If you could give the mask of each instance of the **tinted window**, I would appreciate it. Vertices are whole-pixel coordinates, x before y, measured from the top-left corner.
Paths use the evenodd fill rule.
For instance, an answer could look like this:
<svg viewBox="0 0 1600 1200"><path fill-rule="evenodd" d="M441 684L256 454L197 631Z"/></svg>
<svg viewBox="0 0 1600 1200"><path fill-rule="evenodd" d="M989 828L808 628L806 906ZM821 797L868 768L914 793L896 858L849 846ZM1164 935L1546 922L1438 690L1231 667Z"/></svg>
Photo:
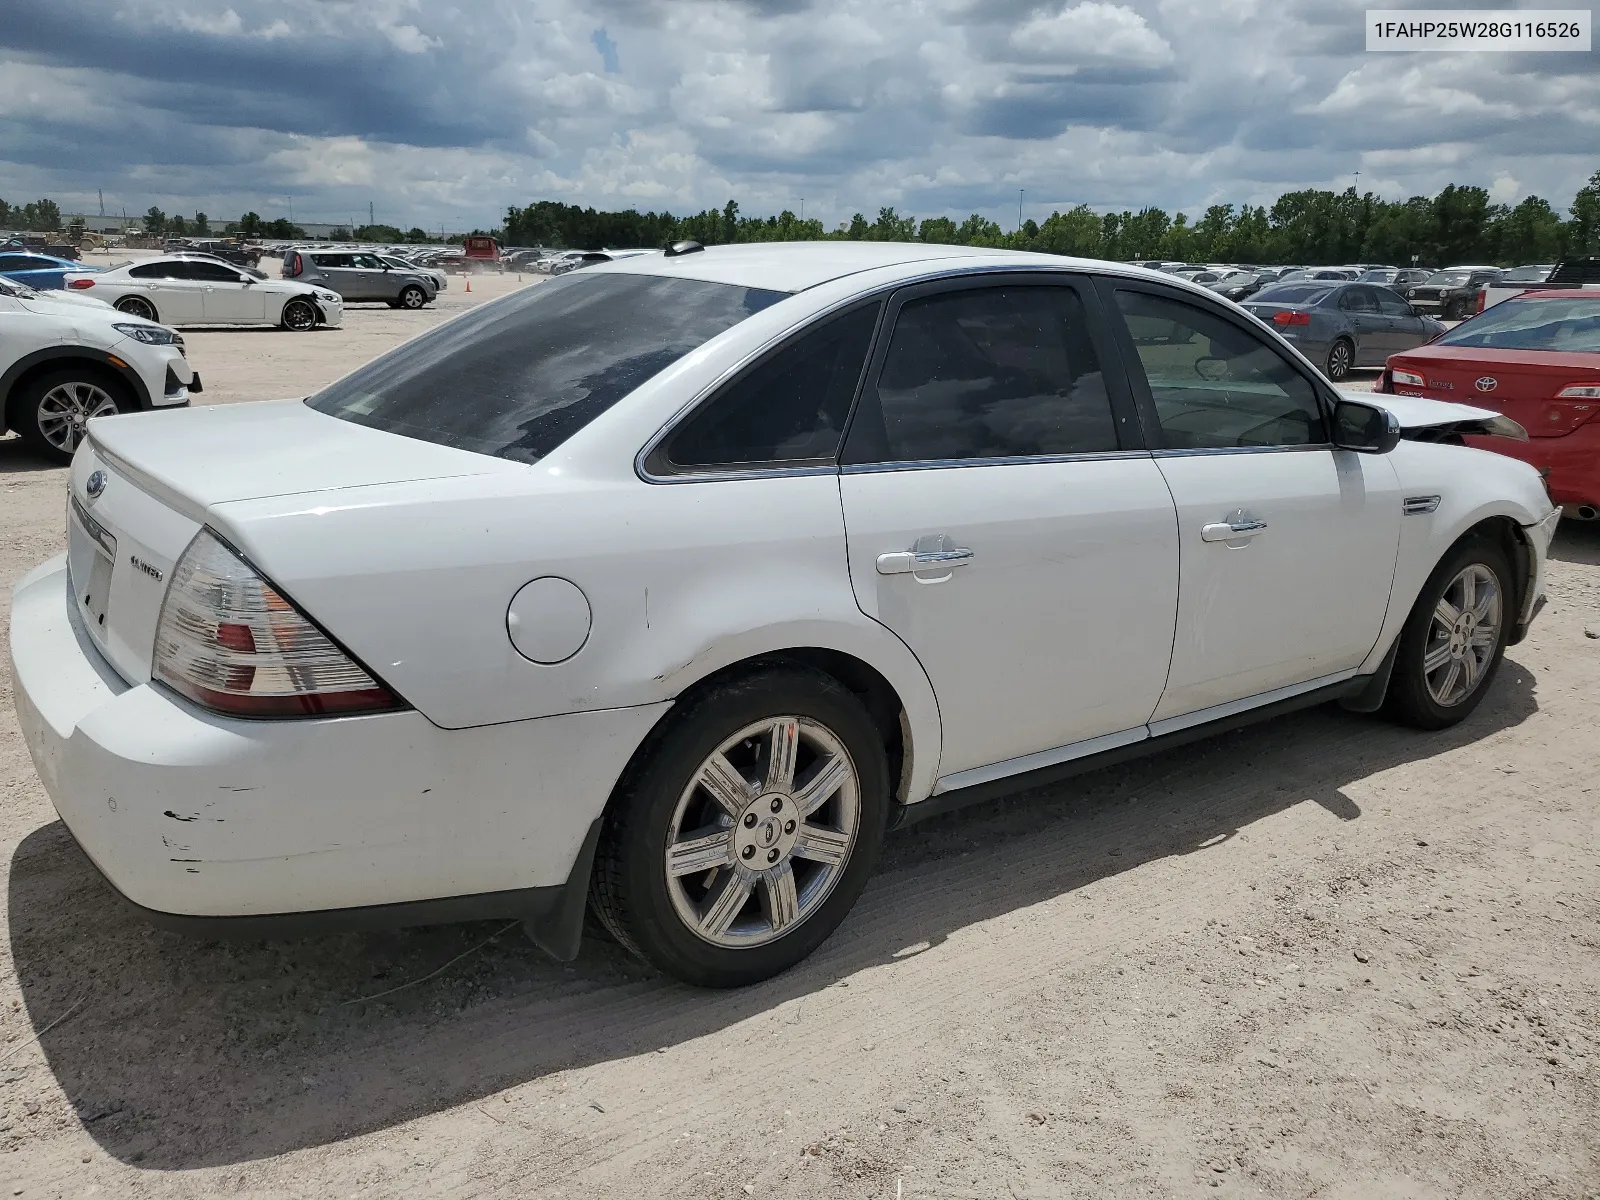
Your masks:
<svg viewBox="0 0 1600 1200"><path fill-rule="evenodd" d="M18 271L31 269L30 260L27 256L15 255L0 256L0 271Z"/></svg>
<svg viewBox="0 0 1600 1200"><path fill-rule="evenodd" d="M1548 277L1552 268L1543 266L1523 266L1509 271L1501 277L1503 282L1544 282Z"/></svg>
<svg viewBox="0 0 1600 1200"><path fill-rule="evenodd" d="M1524 300L1513 298L1497 305L1443 335L1434 344L1533 351L1578 352L1600 352L1600 300L1592 298L1559 298Z"/></svg>
<svg viewBox="0 0 1600 1200"><path fill-rule="evenodd" d="M752 464L835 461L881 305L874 304L837 317L799 335L721 392L680 427L667 445L664 462L680 468L728 467Z"/></svg>
<svg viewBox="0 0 1600 1200"><path fill-rule="evenodd" d="M1350 287L1342 290L1338 300L1338 306L1341 310L1356 312L1377 312L1377 305L1375 299L1365 287Z"/></svg>
<svg viewBox="0 0 1600 1200"><path fill-rule="evenodd" d="M167 278L169 274L168 264L157 263L155 264L142 264L129 268L128 273L130 277L144 279Z"/></svg>
<svg viewBox="0 0 1600 1200"><path fill-rule="evenodd" d="M847 457L851 462L952 460L1042 456L1117 450L1114 418L1081 298L1073 288L1050 286L1017 286L949 292L907 302L900 310L872 396L854 425Z"/></svg>
<svg viewBox="0 0 1600 1200"><path fill-rule="evenodd" d="M1379 310L1384 315L1411 317L1414 313L1408 303L1397 294L1386 288L1374 289Z"/></svg>
<svg viewBox="0 0 1600 1200"><path fill-rule="evenodd" d="M185 265L185 278L208 282L218 282L239 283L241 276L238 270L219 263L200 261L192 261Z"/></svg>
<svg viewBox="0 0 1600 1200"><path fill-rule="evenodd" d="M690 280L639 275L601 274L561 278L489 303L384 355L308 399L310 407L352 422L420 439L529 463L537 461L648 379L716 335L785 297L786 293Z"/></svg>
<svg viewBox="0 0 1600 1200"><path fill-rule="evenodd" d="M338 254L315 254L310 256L313 262L318 266L324 268L346 268L351 266L351 256Z"/></svg>
<svg viewBox="0 0 1600 1200"><path fill-rule="evenodd" d="M1262 290L1249 300L1252 305L1269 303L1313 306L1328 294L1329 288L1322 284L1297 284L1277 285Z"/></svg>
<svg viewBox="0 0 1600 1200"><path fill-rule="evenodd" d="M1166 448L1209 448L1319 444L1327 441L1324 422L1312 385L1261 338L1208 311L1179 300L1118 289L1116 295L1150 389Z"/></svg>

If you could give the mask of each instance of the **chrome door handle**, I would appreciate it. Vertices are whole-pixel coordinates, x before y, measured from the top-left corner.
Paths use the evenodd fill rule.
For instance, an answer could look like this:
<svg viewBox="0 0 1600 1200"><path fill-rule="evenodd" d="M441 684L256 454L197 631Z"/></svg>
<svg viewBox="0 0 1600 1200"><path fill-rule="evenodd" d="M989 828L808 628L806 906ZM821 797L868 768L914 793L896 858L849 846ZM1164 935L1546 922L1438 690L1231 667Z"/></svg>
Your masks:
<svg viewBox="0 0 1600 1200"><path fill-rule="evenodd" d="M1234 517L1225 522L1210 523L1202 526L1201 537L1204 542L1227 542L1252 538L1267 530L1267 522L1251 518Z"/></svg>
<svg viewBox="0 0 1600 1200"><path fill-rule="evenodd" d="M915 552L895 552L882 554L877 557L876 564L878 573L886 575L901 574L967 565L975 559L974 551L969 548L956 548L950 550Z"/></svg>

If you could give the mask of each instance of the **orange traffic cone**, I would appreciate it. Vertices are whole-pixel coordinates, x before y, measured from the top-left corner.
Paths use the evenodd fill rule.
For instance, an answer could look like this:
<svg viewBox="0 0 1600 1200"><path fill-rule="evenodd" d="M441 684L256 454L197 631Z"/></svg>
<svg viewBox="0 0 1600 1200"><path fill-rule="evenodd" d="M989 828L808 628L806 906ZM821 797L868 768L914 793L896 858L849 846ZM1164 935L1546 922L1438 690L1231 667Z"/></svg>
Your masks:
<svg viewBox="0 0 1600 1200"><path fill-rule="evenodd" d="M472 291L471 286L470 276L467 276L465 282L465 290L468 294Z"/></svg>

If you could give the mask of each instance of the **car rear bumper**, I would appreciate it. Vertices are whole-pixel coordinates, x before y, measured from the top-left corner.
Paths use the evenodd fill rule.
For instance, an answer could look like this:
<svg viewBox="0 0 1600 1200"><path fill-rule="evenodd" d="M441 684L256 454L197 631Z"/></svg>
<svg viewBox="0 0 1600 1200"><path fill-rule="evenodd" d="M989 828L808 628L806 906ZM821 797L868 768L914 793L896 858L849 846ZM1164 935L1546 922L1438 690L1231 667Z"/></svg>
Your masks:
<svg viewBox="0 0 1600 1200"><path fill-rule="evenodd" d="M1600 510L1600 418L1596 418L1561 437L1530 437L1526 442L1503 438L1469 436L1465 441L1476 447L1517 458L1539 469L1545 476L1545 485L1553 501L1563 506L1570 516L1579 508Z"/></svg>
<svg viewBox="0 0 1600 1200"><path fill-rule="evenodd" d="M214 932L228 925L253 933L412 923L506 913L533 916L560 897L577 864L585 885L594 825L630 756L667 705L582 713L461 730L442 730L414 711L350 718L295 721L241 721L207 714L154 684L128 686L93 647L71 600L64 555L26 575L13 594L11 644L16 711L34 765L58 813L93 863L125 898L163 921Z"/></svg>

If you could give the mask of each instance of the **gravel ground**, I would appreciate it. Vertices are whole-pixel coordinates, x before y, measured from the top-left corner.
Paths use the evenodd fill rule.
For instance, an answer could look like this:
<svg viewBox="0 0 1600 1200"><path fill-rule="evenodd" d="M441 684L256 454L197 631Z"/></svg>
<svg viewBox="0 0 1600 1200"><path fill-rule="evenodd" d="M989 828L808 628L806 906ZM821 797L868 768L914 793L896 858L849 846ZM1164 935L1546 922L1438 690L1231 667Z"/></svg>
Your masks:
<svg viewBox="0 0 1600 1200"><path fill-rule="evenodd" d="M0 665L0 835L5 844L7 949L0 965L0 1183L17 1196L761 1196L916 1197L1202 1196L1571 1198L1600 1195L1600 908L1596 896L1600 742L1600 528L1567 524L1554 546L1549 607L1467 724L1426 736L1330 709L1308 712L929 823L891 839L880 871L846 926L807 964L773 982L733 994L698 993L656 978L597 937L574 965L550 964L514 930L491 924L265 944L211 944L153 930L125 914L59 824L27 761ZM417 314L354 308L343 332L189 332L209 403L304 393L380 349L515 281L453 281L440 306ZM7 584L62 546L64 472L31 461L13 439L0 441L0 577Z"/></svg>

